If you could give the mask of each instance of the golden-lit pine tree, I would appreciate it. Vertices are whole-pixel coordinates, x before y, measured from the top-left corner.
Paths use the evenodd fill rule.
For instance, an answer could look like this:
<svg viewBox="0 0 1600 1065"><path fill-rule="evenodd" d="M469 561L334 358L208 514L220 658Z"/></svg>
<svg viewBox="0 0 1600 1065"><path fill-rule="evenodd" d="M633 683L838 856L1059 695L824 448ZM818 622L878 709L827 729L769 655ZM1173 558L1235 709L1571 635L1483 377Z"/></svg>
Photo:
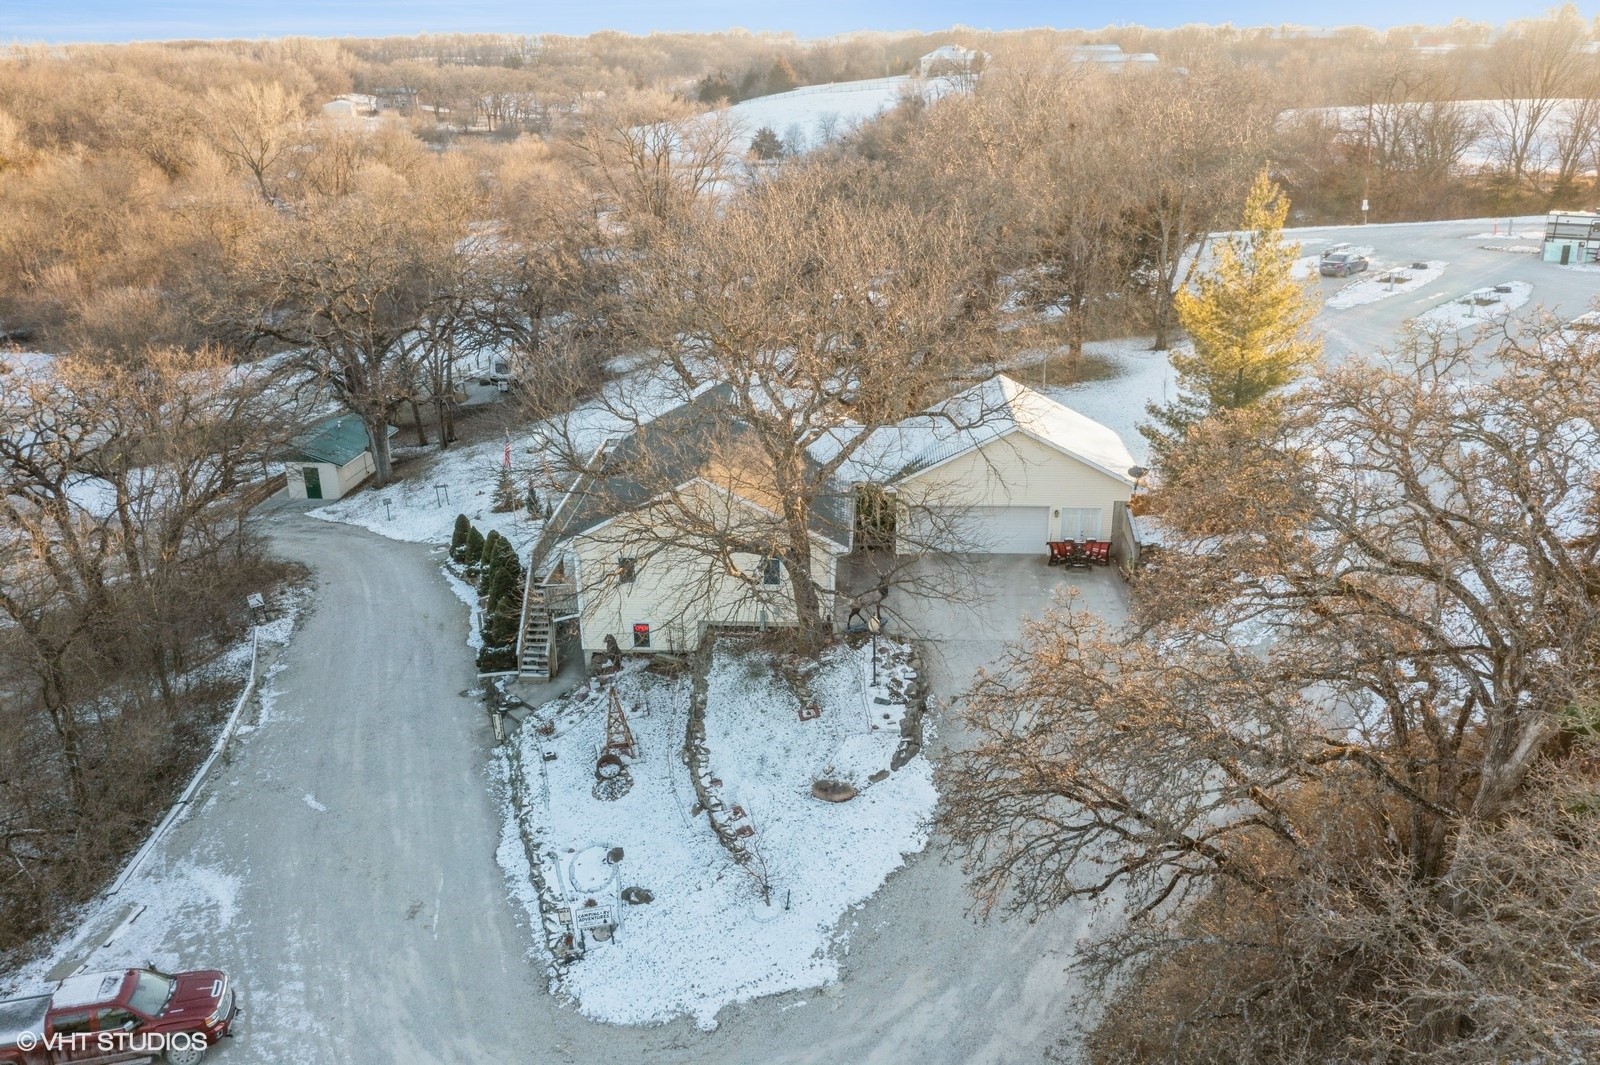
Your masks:
<svg viewBox="0 0 1600 1065"><path fill-rule="evenodd" d="M1292 276L1299 247L1284 242L1282 230L1289 204L1264 170L1256 179L1246 200L1240 229L1218 244L1214 264L1189 288L1176 294L1174 304L1179 320L1192 342L1192 351L1176 351L1171 358L1182 394L1172 405L1149 408L1158 425L1145 429L1159 452L1182 436L1189 425L1220 411L1242 409L1260 404L1309 370L1321 356L1321 342L1307 330L1318 309L1307 283Z"/></svg>

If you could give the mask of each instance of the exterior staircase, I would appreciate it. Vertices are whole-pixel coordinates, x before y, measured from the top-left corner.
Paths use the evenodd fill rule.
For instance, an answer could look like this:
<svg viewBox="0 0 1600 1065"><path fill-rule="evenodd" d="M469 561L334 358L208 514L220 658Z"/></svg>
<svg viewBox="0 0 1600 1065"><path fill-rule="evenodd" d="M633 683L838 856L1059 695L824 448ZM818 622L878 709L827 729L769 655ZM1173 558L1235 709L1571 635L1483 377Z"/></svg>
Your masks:
<svg viewBox="0 0 1600 1065"><path fill-rule="evenodd" d="M517 652L518 676L553 677L558 668L554 638L554 624L545 595L530 578L525 591Z"/></svg>
<svg viewBox="0 0 1600 1065"><path fill-rule="evenodd" d="M518 675L546 679L554 677L560 669L554 632L557 624L577 617L575 587L566 578L566 566L559 564L544 581L535 581L531 567L525 584L517 652Z"/></svg>

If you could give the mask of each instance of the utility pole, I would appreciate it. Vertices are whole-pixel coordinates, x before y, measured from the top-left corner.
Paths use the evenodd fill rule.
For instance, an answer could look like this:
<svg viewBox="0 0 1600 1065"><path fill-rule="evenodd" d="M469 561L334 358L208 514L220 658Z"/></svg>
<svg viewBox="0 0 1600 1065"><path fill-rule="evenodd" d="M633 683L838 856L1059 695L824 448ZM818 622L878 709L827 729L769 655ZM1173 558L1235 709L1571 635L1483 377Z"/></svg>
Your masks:
<svg viewBox="0 0 1600 1065"><path fill-rule="evenodd" d="M1370 183L1370 177L1372 166L1373 104L1369 97L1366 130L1366 159L1363 177L1363 190L1361 204L1362 219L1360 224L1367 225L1368 218Z"/></svg>

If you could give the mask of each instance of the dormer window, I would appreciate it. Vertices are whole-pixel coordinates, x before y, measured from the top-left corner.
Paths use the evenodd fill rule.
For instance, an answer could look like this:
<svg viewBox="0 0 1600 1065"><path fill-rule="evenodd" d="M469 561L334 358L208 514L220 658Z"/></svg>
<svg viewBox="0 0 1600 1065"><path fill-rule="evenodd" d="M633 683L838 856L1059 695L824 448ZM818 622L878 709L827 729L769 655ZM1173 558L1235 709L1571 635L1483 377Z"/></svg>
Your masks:
<svg viewBox="0 0 1600 1065"><path fill-rule="evenodd" d="M768 556L762 559L759 568L760 584L764 586L776 586L782 583L782 563L780 558Z"/></svg>

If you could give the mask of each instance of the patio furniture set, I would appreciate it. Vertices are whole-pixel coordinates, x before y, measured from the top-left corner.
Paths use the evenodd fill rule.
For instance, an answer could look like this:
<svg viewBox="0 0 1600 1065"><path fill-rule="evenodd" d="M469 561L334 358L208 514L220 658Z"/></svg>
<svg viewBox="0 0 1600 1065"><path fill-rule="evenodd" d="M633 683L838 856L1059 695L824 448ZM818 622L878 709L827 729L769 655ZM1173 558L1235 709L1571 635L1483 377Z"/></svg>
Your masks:
<svg viewBox="0 0 1600 1065"><path fill-rule="evenodd" d="M1077 541L1069 540L1047 542L1050 554L1048 565L1063 565L1085 568L1091 565L1110 565L1110 541L1090 540Z"/></svg>

